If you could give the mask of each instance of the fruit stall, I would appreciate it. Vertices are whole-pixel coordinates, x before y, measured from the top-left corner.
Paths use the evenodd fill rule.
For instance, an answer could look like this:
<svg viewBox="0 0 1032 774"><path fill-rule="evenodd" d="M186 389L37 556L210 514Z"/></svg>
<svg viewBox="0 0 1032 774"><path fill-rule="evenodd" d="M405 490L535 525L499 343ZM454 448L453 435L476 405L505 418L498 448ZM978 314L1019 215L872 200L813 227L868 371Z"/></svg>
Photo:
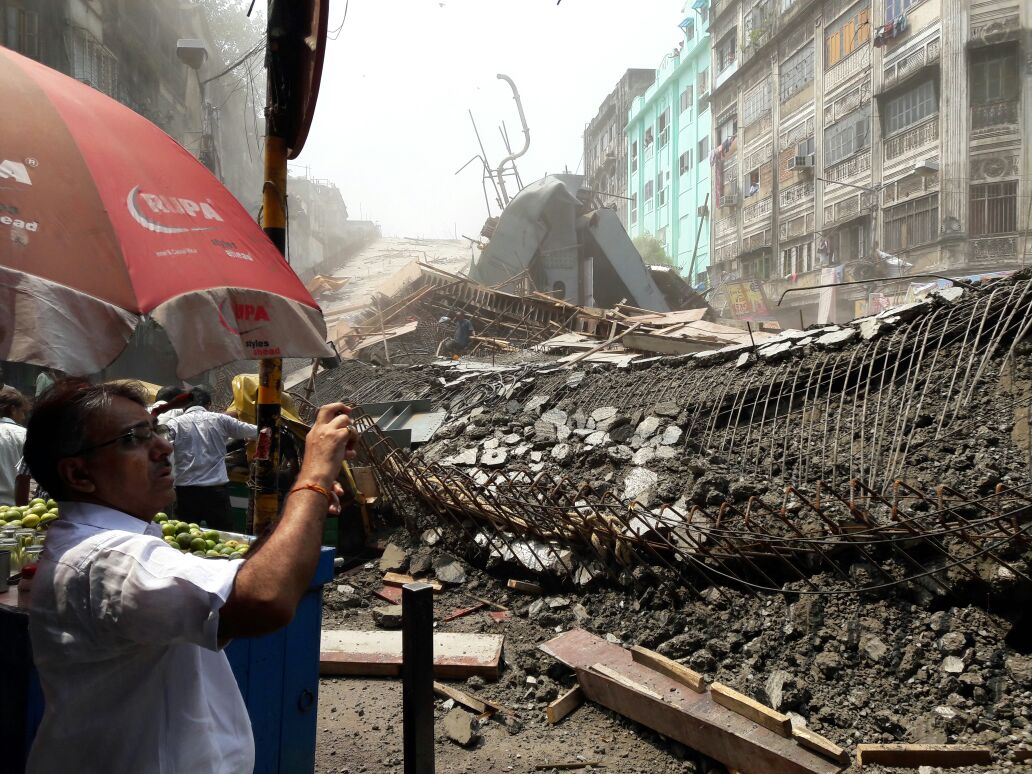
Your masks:
<svg viewBox="0 0 1032 774"><path fill-rule="evenodd" d="M249 714L256 747L256 772L301 772L314 770L319 651L323 585L332 580L334 551L323 547L315 576L289 627L266 636L233 640L225 650ZM4 686L0 709L0 773L23 771L28 752L43 713L44 701L37 673L33 667L28 630L30 589L23 583L0 587L0 685ZM19 579L24 566L31 564L42 550L48 525L60 517L58 502L35 499L26 506L0 506L0 555L10 556L10 578ZM201 523L182 522L159 512L154 519L160 524L165 542L175 548L215 562L245 557L253 538L246 535L205 529Z"/></svg>

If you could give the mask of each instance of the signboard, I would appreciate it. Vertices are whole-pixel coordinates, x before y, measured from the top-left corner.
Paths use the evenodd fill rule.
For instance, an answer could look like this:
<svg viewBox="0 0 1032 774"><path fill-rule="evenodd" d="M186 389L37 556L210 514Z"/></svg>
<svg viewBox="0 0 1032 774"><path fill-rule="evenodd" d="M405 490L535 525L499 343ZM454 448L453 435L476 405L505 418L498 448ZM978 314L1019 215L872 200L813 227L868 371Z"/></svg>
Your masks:
<svg viewBox="0 0 1032 774"><path fill-rule="evenodd" d="M735 319L747 321L765 321L773 318L769 308L761 281L738 281L724 284L724 288L727 294L731 316Z"/></svg>

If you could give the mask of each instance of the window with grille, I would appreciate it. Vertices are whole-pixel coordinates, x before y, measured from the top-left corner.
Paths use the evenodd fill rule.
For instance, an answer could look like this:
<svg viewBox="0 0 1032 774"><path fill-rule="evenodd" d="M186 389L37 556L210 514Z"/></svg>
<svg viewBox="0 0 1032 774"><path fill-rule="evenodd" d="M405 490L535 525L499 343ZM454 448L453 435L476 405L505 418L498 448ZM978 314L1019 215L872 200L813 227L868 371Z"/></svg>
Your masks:
<svg viewBox="0 0 1032 774"><path fill-rule="evenodd" d="M647 205L651 204L653 197L653 182L650 180L645 183L644 188L644 195L643 197L646 204Z"/></svg>
<svg viewBox="0 0 1032 774"><path fill-rule="evenodd" d="M701 96L709 91L709 75L708 68L707 68L700 71L697 76L696 89Z"/></svg>
<svg viewBox="0 0 1032 774"><path fill-rule="evenodd" d="M734 27L719 43L714 51L716 69L718 74L725 71L735 63L737 54L737 27Z"/></svg>
<svg viewBox="0 0 1032 774"><path fill-rule="evenodd" d="M638 143L636 140L631 142L630 157L631 172L633 173L638 170Z"/></svg>
<svg viewBox="0 0 1032 774"><path fill-rule="evenodd" d="M936 81L928 80L889 100L886 104L883 113L885 122L886 134L890 135L911 126L936 113L938 109L938 99Z"/></svg>
<svg viewBox="0 0 1032 774"><path fill-rule="evenodd" d="M970 189L970 236L984 236L1014 233L1017 229L1017 181L1006 181L995 183L972 185Z"/></svg>
<svg viewBox="0 0 1032 774"><path fill-rule="evenodd" d="M886 22L891 21L897 18L907 10L923 1L921 0L886 0Z"/></svg>
<svg viewBox="0 0 1032 774"><path fill-rule="evenodd" d="M787 277L795 273L804 273L814 270L814 247L812 242L806 242L801 244L782 250L782 261L781 270L782 276Z"/></svg>
<svg viewBox="0 0 1032 774"><path fill-rule="evenodd" d="M659 143L661 147L665 147L669 141L670 113L670 109L668 106L660 115L658 121Z"/></svg>
<svg viewBox="0 0 1032 774"><path fill-rule="evenodd" d="M636 193L632 193L629 204L629 221L631 225L636 224L638 213L638 199Z"/></svg>
<svg viewBox="0 0 1032 774"><path fill-rule="evenodd" d="M745 21L745 33L744 46L759 46L765 42L770 20L770 0L761 0L753 9L746 14Z"/></svg>
<svg viewBox="0 0 1032 774"><path fill-rule="evenodd" d="M645 159L647 160L653 158L654 146L654 133L652 127L650 127L645 129L644 141Z"/></svg>
<svg viewBox="0 0 1032 774"><path fill-rule="evenodd" d="M811 136L797 145L796 155L803 156L809 156L815 154L815 137Z"/></svg>
<svg viewBox="0 0 1032 774"><path fill-rule="evenodd" d="M787 277L794 273L795 247L782 250L782 256L781 273L783 277Z"/></svg>
<svg viewBox="0 0 1032 774"><path fill-rule="evenodd" d="M829 69L868 42L871 34L870 7L868 3L864 3L862 7L855 7L846 13L826 29L826 49L825 68Z"/></svg>
<svg viewBox="0 0 1032 774"><path fill-rule="evenodd" d="M680 112L683 113L691 108L693 101L693 90L692 86L688 86L680 93Z"/></svg>
<svg viewBox="0 0 1032 774"><path fill-rule="evenodd" d="M24 55L38 60L40 56L39 27L39 16L38 12L12 6L6 8L0 19L3 29L2 41L5 46Z"/></svg>
<svg viewBox="0 0 1032 774"><path fill-rule="evenodd" d="M679 174L682 175L686 174L691 168L692 164L691 157L691 150L682 153L679 158Z"/></svg>
<svg viewBox="0 0 1032 774"><path fill-rule="evenodd" d="M939 195L937 193L889 208L885 210L885 250L892 251L904 250L935 241L938 234L939 210Z"/></svg>
<svg viewBox="0 0 1032 774"><path fill-rule="evenodd" d="M743 102L743 127L751 125L770 112L772 99L770 79L767 78L745 95Z"/></svg>
<svg viewBox="0 0 1032 774"><path fill-rule="evenodd" d="M700 163L704 163L707 161L709 154L709 144L708 137L704 137L698 142L697 157Z"/></svg>
<svg viewBox="0 0 1032 774"><path fill-rule="evenodd" d="M805 46L782 63L780 69L780 99L782 103L801 90L814 79L814 45L812 40Z"/></svg>
<svg viewBox="0 0 1032 774"><path fill-rule="evenodd" d="M973 57L970 70L971 92L971 104L978 105L994 102L1017 100L1020 94L1019 70L1016 49L989 47L985 52Z"/></svg>
<svg viewBox="0 0 1032 774"><path fill-rule="evenodd" d="M663 173L658 173L656 180L656 189L658 193L658 206L664 206L667 202L667 189L664 185L663 177Z"/></svg>
<svg viewBox="0 0 1032 774"><path fill-rule="evenodd" d="M870 141L870 123L871 109L869 104L844 118L826 130L825 135L825 164L830 166L839 162L867 147Z"/></svg>

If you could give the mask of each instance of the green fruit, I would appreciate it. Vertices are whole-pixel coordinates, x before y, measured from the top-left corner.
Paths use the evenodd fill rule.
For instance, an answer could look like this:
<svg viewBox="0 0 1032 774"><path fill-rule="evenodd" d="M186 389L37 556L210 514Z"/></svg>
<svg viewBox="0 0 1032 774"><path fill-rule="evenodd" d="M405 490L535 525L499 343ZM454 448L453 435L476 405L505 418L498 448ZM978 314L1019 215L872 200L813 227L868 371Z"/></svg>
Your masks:
<svg viewBox="0 0 1032 774"><path fill-rule="evenodd" d="M165 514L160 512L155 515L153 520L160 523L167 522L169 517Z"/></svg>
<svg viewBox="0 0 1032 774"><path fill-rule="evenodd" d="M47 508L54 509L58 508L58 503L56 500L50 499L46 501Z"/></svg>
<svg viewBox="0 0 1032 774"><path fill-rule="evenodd" d="M234 551L233 549L229 547L223 547L220 552L223 556L227 556L235 552Z"/></svg>
<svg viewBox="0 0 1032 774"><path fill-rule="evenodd" d="M241 552L237 551L230 554L229 558L232 559L240 559L244 558L244 554Z"/></svg>
<svg viewBox="0 0 1032 774"><path fill-rule="evenodd" d="M22 528L22 522L20 519L16 519L16 520L8 522L7 527Z"/></svg>
<svg viewBox="0 0 1032 774"><path fill-rule="evenodd" d="M40 520L40 516L35 514L25 516L22 522L24 528L34 528L39 525Z"/></svg>
<svg viewBox="0 0 1032 774"><path fill-rule="evenodd" d="M195 551L202 551L207 550L207 545L203 538L195 537L191 540L190 545L191 549Z"/></svg>
<svg viewBox="0 0 1032 774"><path fill-rule="evenodd" d="M166 523L161 525L161 531L164 536L173 536L176 534L174 526L170 524Z"/></svg>
<svg viewBox="0 0 1032 774"><path fill-rule="evenodd" d="M219 557L222 555L218 552L213 550L208 550L205 554L206 557L215 558Z"/></svg>
<svg viewBox="0 0 1032 774"><path fill-rule="evenodd" d="M198 551L191 551L192 555L200 557L205 557L205 553L206 552L197 550Z"/></svg>
<svg viewBox="0 0 1032 774"><path fill-rule="evenodd" d="M45 505L47 501L41 498L33 498L29 503L29 507L34 506L40 504Z"/></svg>
<svg viewBox="0 0 1032 774"><path fill-rule="evenodd" d="M54 513L48 513L40 518L40 526L47 524L57 519L58 515Z"/></svg>
<svg viewBox="0 0 1032 774"><path fill-rule="evenodd" d="M199 529L199 524L197 523L189 523L189 527L195 529Z"/></svg>
<svg viewBox="0 0 1032 774"><path fill-rule="evenodd" d="M35 515L40 516L46 513L48 509L44 502L31 507L29 510L31 514Z"/></svg>
<svg viewBox="0 0 1032 774"><path fill-rule="evenodd" d="M220 536L218 531L212 530L208 530L204 532L204 538L211 541L218 542L220 541Z"/></svg>
<svg viewBox="0 0 1032 774"><path fill-rule="evenodd" d="M216 548L216 543L212 540L205 540L205 542L207 550L212 550Z"/></svg>
<svg viewBox="0 0 1032 774"><path fill-rule="evenodd" d="M178 549L179 546L175 538L167 535L164 539L165 542L174 547Z"/></svg>
<svg viewBox="0 0 1032 774"><path fill-rule="evenodd" d="M4 527L7 525L7 521L2 519L0 519L0 528Z"/></svg>
<svg viewBox="0 0 1032 774"><path fill-rule="evenodd" d="M191 546L193 538L187 533L179 533L176 537L176 541L180 548L184 550L188 550Z"/></svg>
<svg viewBox="0 0 1032 774"><path fill-rule="evenodd" d="M189 525L180 522L175 525L175 531L177 535L182 534L189 534L190 530Z"/></svg>

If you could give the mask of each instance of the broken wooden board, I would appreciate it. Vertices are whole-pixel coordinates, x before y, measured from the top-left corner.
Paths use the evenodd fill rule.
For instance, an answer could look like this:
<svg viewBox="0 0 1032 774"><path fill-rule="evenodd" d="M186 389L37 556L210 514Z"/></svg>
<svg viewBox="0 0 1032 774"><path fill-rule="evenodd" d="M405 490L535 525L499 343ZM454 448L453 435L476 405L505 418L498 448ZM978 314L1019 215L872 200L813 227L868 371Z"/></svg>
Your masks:
<svg viewBox="0 0 1032 774"><path fill-rule="evenodd" d="M427 583L433 587L435 593L440 593L443 589L443 585L439 581L428 579L417 579L410 575L393 572L386 572L383 578L383 582L386 586L401 587L408 584L415 583Z"/></svg>
<svg viewBox="0 0 1032 774"><path fill-rule="evenodd" d="M458 608L449 613L443 620L445 622L450 622L459 618L461 618L486 606L484 603L478 603L473 606Z"/></svg>
<svg viewBox="0 0 1032 774"><path fill-rule="evenodd" d="M402 590L400 587L386 586L373 592L375 596L392 604L401 604L402 596Z"/></svg>
<svg viewBox="0 0 1032 774"><path fill-rule="evenodd" d="M793 738L802 745L844 765L849 764L849 756L845 749L840 747L830 740L818 734L803 726L793 726L792 733Z"/></svg>
<svg viewBox="0 0 1032 774"><path fill-rule="evenodd" d="M481 716L490 716L503 709L501 705L480 698L442 683L435 681L433 685L434 694L451 699L460 705L465 707Z"/></svg>
<svg viewBox="0 0 1032 774"><path fill-rule="evenodd" d="M856 759L858 768L862 770L863 766L876 764L895 767L916 768L923 766L955 767L992 764L992 752L990 747L965 745L914 744L894 743L892 744L858 744L856 748Z"/></svg>
<svg viewBox="0 0 1032 774"><path fill-rule="evenodd" d="M402 661L402 631L370 631L324 630L321 637L320 674L327 675L372 676L400 676ZM498 679L505 635L495 634L434 633L434 676L443 679L465 679L475 675L491 679Z"/></svg>
<svg viewBox="0 0 1032 774"><path fill-rule="evenodd" d="M837 774L843 766L799 745L795 740L781 736L716 703L710 693L697 693L681 683L642 664L634 663L630 651L576 628L543 644L540 649L576 671L585 697L717 760L726 766L755 774ZM594 664L600 664L663 698L658 699L626 687L591 669Z"/></svg>
<svg viewBox="0 0 1032 774"><path fill-rule="evenodd" d="M786 738L790 738L792 734L791 722L788 717L719 682L715 682L710 687L710 692L714 701L721 705Z"/></svg>
<svg viewBox="0 0 1032 774"><path fill-rule="evenodd" d="M631 650L632 661L644 665L669 677L699 693L706 692L706 679L699 673L679 663L660 654L640 646L633 646Z"/></svg>
<svg viewBox="0 0 1032 774"><path fill-rule="evenodd" d="M539 595L543 594L543 590L541 586L534 583L522 581L515 579L510 579L507 583L507 587L512 590L530 594Z"/></svg>
<svg viewBox="0 0 1032 774"><path fill-rule="evenodd" d="M547 723L554 726L584 703L584 692L578 684L547 705L546 710Z"/></svg>

